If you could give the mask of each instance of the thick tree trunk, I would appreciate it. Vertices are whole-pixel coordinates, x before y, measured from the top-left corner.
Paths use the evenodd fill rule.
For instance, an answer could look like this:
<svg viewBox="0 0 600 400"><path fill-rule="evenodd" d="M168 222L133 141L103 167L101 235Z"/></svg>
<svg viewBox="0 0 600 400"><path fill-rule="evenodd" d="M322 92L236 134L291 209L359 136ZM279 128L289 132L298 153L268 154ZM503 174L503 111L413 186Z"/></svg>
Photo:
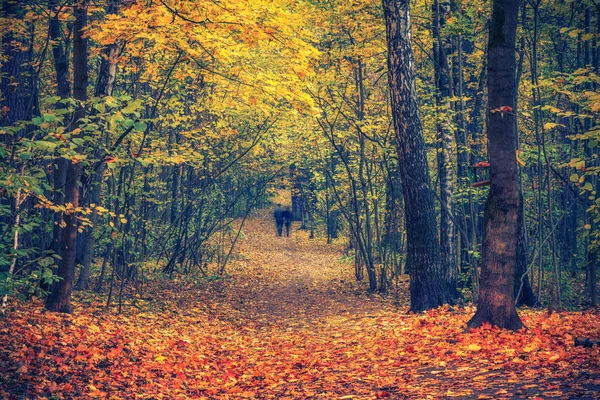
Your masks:
<svg viewBox="0 0 600 400"><path fill-rule="evenodd" d="M77 238L77 216L75 209L79 204L79 183L82 171L80 164L75 160L69 160L66 176L65 202L72 204L73 209L64 213L64 221L65 227L61 236L60 247L61 261L56 275L63 279L53 284L46 302L46 307L49 311L72 313L71 298L75 268L75 254ZM81 102L74 114L74 120L77 124L85 115L84 103L87 99L88 68L87 63L87 40L83 34L87 23L87 0L78 0L74 8L75 20L74 25L73 58L74 83L73 88L74 97Z"/></svg>
<svg viewBox="0 0 600 400"><path fill-rule="evenodd" d="M69 43L63 43L59 14L58 0L52 0L48 2L50 14L49 29L49 36L52 41L52 52L57 85L57 94L62 99L70 97L69 66L69 58L68 53ZM56 205L65 205L65 196L64 192L68 165L68 161L62 157L55 160L53 176L54 185L53 200ZM53 237L51 247L55 254L60 254L60 247L63 230L63 213L54 212ZM60 104L56 107L65 107Z"/></svg>
<svg viewBox="0 0 600 400"><path fill-rule="evenodd" d="M517 176L516 147L516 128L514 111L516 107L515 68L516 64L515 50L516 30L519 5L519 0L494 0L489 37L488 62L488 93L487 124L488 152L491 174L491 185L486 204L484 220L484 234L482 248L482 262L481 283L477 311L467 325L471 328L477 328L486 322L504 329L517 330L523 326L516 312L514 301L514 278L519 232L518 214L520 198Z"/></svg>
<svg viewBox="0 0 600 400"><path fill-rule="evenodd" d="M445 280L446 274L441 267L434 199L426 157L422 128L419 115L413 76L413 63L409 9L409 0L382 0L386 24L388 53L388 72L390 88L392 112L397 140L396 140L405 205L407 241L407 258L406 265L410 272L410 283L411 311L422 311L455 301Z"/></svg>
<svg viewBox="0 0 600 400"><path fill-rule="evenodd" d="M2 54L3 58L0 73L0 126L10 126L17 122L31 119L33 110L33 100L34 90L31 86L29 78L33 72L30 65L31 59L31 48L28 38L9 30L2 34ZM22 1L6 0L2 2L1 17L11 19L11 18L22 19L27 11ZM0 135L0 141L5 141L10 135Z"/></svg>

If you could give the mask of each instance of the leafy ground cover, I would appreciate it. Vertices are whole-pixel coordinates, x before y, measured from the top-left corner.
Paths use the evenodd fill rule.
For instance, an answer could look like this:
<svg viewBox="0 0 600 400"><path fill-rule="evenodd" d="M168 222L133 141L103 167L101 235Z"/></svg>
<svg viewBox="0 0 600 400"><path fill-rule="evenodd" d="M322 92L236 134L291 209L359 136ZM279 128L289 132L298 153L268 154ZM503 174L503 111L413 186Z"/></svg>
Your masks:
<svg viewBox="0 0 600 400"><path fill-rule="evenodd" d="M366 399L387 398L600 398L600 349L574 347L574 337L600 337L599 315L589 312L557 312L548 317L546 310L520 310L520 314L528 329L517 333L503 332L489 327L465 333L465 324L474 311L471 307L433 310L422 315L408 314L405 296L397 306L394 296L367 295L354 281L352 266L342 260L342 243L328 246L318 239L308 240L305 232L294 230L292 238L276 237L267 211L250 218L228 278L210 282L189 280L153 281L145 288L141 298L129 300L122 314L104 310L104 299L84 292L76 295L74 315L46 313L39 303L15 303L0 323L0 398L114 399L259 398L297 399L312 398Z"/></svg>

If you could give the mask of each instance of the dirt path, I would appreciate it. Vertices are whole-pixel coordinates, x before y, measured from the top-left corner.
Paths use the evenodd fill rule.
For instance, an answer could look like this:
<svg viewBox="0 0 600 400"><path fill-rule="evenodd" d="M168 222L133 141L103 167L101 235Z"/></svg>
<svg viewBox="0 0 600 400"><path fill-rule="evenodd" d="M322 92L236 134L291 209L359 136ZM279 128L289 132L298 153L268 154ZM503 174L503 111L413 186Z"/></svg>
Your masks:
<svg viewBox="0 0 600 400"><path fill-rule="evenodd" d="M233 284L243 288L244 298L240 300L239 309L253 318L263 322L275 322L283 325L294 326L309 323L325 322L331 318L348 318L369 315L386 308L391 308L391 298L385 299L378 295L367 295L365 286L356 282L352 265L348 259L344 259L343 250L344 243L340 240L328 245L325 238L308 239L308 231L298 230L300 223L294 222L291 237L277 237L270 210L261 210L247 220L243 230L246 235L237 248L237 254L244 254L243 259L237 260L233 266ZM235 272L236 267L245 271L239 277Z"/></svg>

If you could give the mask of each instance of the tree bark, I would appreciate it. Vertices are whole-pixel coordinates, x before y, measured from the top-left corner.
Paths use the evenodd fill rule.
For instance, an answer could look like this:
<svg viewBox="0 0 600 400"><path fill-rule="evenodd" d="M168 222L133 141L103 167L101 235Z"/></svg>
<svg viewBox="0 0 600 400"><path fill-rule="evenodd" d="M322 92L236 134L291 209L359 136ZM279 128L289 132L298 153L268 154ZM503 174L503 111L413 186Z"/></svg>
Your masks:
<svg viewBox="0 0 600 400"><path fill-rule="evenodd" d="M407 241L407 257L406 266L410 273L410 293L411 303L410 310L416 312L434 308L447 303L453 304L455 300L451 294L440 263L440 252L434 203L434 194L432 190L426 156L422 128L419 114L413 75L413 62L410 21L409 0L383 0L387 36L388 56L388 73L393 120L397 140L396 143L405 204Z"/></svg>
<svg viewBox="0 0 600 400"><path fill-rule="evenodd" d="M449 49L446 41L442 40L440 30L445 22L445 14L438 0L434 0L433 7L433 47L434 69L436 89L436 103L438 143L437 159L440 189L440 206L441 210L440 221L440 249L442 270L447 273L446 279L450 290L454 297L458 297L456 290L458 275L455 244L455 227L451 217L453 205L453 183L452 154L453 136L450 118L452 106L450 101L451 93L451 80L447 54Z"/></svg>
<svg viewBox="0 0 600 400"><path fill-rule="evenodd" d="M302 221L302 225L301 228L305 228L303 216L304 216L304 200L301 194L302 190L301 185L299 174L301 173L293 163L290 167L290 179L292 183L291 197L293 221Z"/></svg>
<svg viewBox="0 0 600 400"><path fill-rule="evenodd" d="M61 99L65 99L70 96L69 67L69 57L68 53L69 43L65 40L64 46L61 31L61 27L58 15L60 11L58 4L58 0L51 0L48 4L50 13L49 28L49 36L52 42L52 52L57 85L57 94ZM53 176L54 189L53 196L53 200L56 205L65 205L65 196L64 191L68 166L67 159L60 157L55 160ZM53 237L51 247L55 254L60 254L60 247L63 231L62 227L63 223L63 213L54 212ZM65 107L60 102L56 107Z"/></svg>
<svg viewBox="0 0 600 400"><path fill-rule="evenodd" d="M515 298L516 299L515 304L519 306L525 305L529 307L533 307L537 304L538 300L530 283L528 271L529 264L527 238L525 230L524 217L523 197L521 194L518 215L519 234L517 248L517 256L515 270L514 288Z"/></svg>
<svg viewBox="0 0 600 400"><path fill-rule="evenodd" d="M72 313L71 297L75 268L75 254L78 229L77 216L75 209L79 204L79 184L82 171L80 164L74 159L68 161L68 167L66 175L65 204L72 204L73 209L64 213L64 228L60 243L60 251L61 261L57 273L61 280L52 285L51 291L46 302L46 307L49 311ZM87 24L87 0L78 0L75 5L74 10L75 15L73 49L73 90L74 98L80 102L74 114L74 120L76 124L85 116L84 103L87 99L88 68L87 63L87 39L84 35L84 30Z"/></svg>
<svg viewBox="0 0 600 400"><path fill-rule="evenodd" d="M468 323L468 328L478 328L485 322L503 329L517 330L524 326L516 312L514 301L514 278L519 232L518 214L520 198L517 176L516 147L516 128L514 111L516 107L515 69L516 63L515 51L516 31L519 4L519 0L494 0L490 27L488 47L488 95L487 122L488 152L491 176L491 185L486 204L484 220L484 234L482 248L481 281L478 305L476 313Z"/></svg>
<svg viewBox="0 0 600 400"><path fill-rule="evenodd" d="M32 97L34 90L30 86L30 81L28 77L33 73L30 65L31 59L31 48L28 38L13 32L10 29L2 35L2 49L3 59L0 71L0 112L0 126L10 126L17 122L31 119L33 112L33 104ZM6 0L2 2L1 14L2 18L13 19L23 19L26 12L26 7L22 1ZM0 141L5 141L10 135L0 135Z"/></svg>

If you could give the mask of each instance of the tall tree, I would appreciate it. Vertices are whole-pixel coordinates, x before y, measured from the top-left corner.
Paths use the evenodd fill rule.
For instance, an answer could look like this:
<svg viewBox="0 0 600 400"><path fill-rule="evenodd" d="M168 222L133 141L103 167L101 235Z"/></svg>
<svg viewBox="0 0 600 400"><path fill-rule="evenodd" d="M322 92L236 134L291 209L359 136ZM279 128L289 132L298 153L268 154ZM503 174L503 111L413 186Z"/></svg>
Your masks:
<svg viewBox="0 0 600 400"><path fill-rule="evenodd" d="M451 151L452 153L453 135L451 124L451 86L450 71L447 54L450 50L448 40L442 40L441 31L446 19L446 9L449 4L442 4L435 0L432 6L433 23L432 27L433 35L433 53L435 84L436 90L435 101L437 122L438 146L437 159L440 189L440 206L441 210L440 221L440 248L442 268L447 274L447 279L450 290L455 292L458 276L458 272L455 252L455 233L454 224L451 216L453 205L453 173Z"/></svg>
<svg viewBox="0 0 600 400"><path fill-rule="evenodd" d="M487 323L506 329L517 330L523 326L514 305L514 279L519 233L518 213L520 201L516 152L517 134L515 121L516 97L515 74L516 60L515 47L519 0L493 0L488 46L488 87L487 132L491 185L485 207L484 232L482 247L481 280L477 311L467 325L472 329Z"/></svg>
<svg viewBox="0 0 600 400"><path fill-rule="evenodd" d="M413 57L411 41L410 0L383 0L383 6L386 26L388 54L388 74L390 89L391 105L395 131L399 166L405 203L407 246L406 266L410 275L410 285L411 311L422 311L455 301L445 278L446 274L441 265L434 200L426 156L422 127L419 114L413 74Z"/></svg>
<svg viewBox="0 0 600 400"><path fill-rule="evenodd" d="M118 50L118 46L114 43L106 46L103 50L94 91L94 97L103 97L111 95L116 77L116 58ZM88 284L95 246L95 236L94 232L99 219L97 209L94 208L90 217L91 225L83 233L83 247L82 268L76 284L76 289L80 290L88 288ZM90 188L88 199L84 198L84 204L101 204L101 178L106 163L102 163L98 166L97 171L91 171L86 180ZM106 7L106 15L116 14L119 8L121 0L111 0Z"/></svg>
<svg viewBox="0 0 600 400"><path fill-rule="evenodd" d="M72 313L71 298L75 268L75 256L78 227L78 223L76 209L79 203L79 185L82 169L76 158L68 161L66 176L65 193L65 204L70 205L65 212L63 234L61 235L60 250L61 261L57 273L62 279L54 283L46 302L46 307L49 311ZM74 124L78 124L85 116L85 103L87 99L88 74L87 51L87 39L85 35L85 30L87 23L87 0L77 0L74 7L75 18L73 40L73 96L78 101L76 110L73 116Z"/></svg>
<svg viewBox="0 0 600 400"><path fill-rule="evenodd" d="M23 121L31 119L33 112L35 90L32 79L33 72L31 66L32 50L29 33L21 31L29 28L25 23L26 3L14 0L6 0L2 2L1 17L7 21L18 22L23 22L23 24L16 24L16 28L8 30L2 34L2 54L3 58L0 70L0 126L9 126L18 121ZM0 141L5 141L8 136L2 135Z"/></svg>

